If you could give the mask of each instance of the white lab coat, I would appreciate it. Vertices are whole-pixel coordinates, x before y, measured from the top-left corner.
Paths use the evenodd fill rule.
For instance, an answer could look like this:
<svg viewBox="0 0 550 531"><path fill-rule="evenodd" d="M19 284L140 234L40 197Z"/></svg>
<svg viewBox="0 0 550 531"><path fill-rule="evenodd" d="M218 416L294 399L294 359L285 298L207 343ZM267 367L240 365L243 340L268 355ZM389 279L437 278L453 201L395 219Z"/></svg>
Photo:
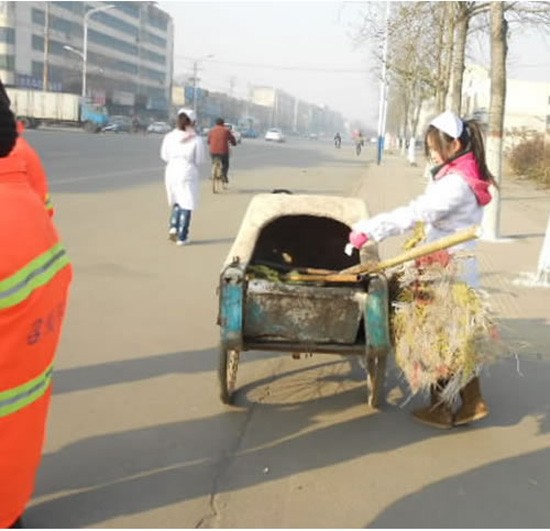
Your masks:
<svg viewBox="0 0 550 531"><path fill-rule="evenodd" d="M197 207L199 196L199 166L205 161L206 153L203 139L192 131L182 131L177 128L164 136L161 148L160 158L166 163L165 174L165 183L168 203L172 207L176 202L182 209L193 210Z"/></svg>
<svg viewBox="0 0 550 531"><path fill-rule="evenodd" d="M426 242L438 240L473 225L480 224L482 219L483 207L479 205L474 193L463 177L458 173L451 172L440 179L435 181L431 180L424 193L412 201L406 206L360 221L353 226L354 230L364 233L376 241L381 241L390 236L401 234L413 228L416 222L424 222L426 229ZM473 257L463 261L463 267L462 278L473 287L479 287L477 260ZM471 251L475 246L475 241L470 241L449 249L449 253L459 250Z"/></svg>

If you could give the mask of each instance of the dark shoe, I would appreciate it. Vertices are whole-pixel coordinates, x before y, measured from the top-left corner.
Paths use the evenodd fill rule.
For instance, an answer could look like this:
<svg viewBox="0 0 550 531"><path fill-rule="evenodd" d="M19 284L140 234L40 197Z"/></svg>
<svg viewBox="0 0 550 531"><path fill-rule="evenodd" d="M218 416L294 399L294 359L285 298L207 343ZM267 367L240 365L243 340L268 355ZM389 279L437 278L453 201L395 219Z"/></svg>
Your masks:
<svg viewBox="0 0 550 531"><path fill-rule="evenodd" d="M446 404L443 403L435 406L430 406L413 411L412 415L419 421L425 424L441 429L449 429L453 427L453 414L451 408Z"/></svg>
<svg viewBox="0 0 550 531"><path fill-rule="evenodd" d="M450 429L453 425L453 413L451 407L447 404L441 401L438 390L442 389L447 382L440 381L437 389L433 387L430 391L430 406L418 409L412 412L412 415L419 421L430 426L442 429Z"/></svg>
<svg viewBox="0 0 550 531"><path fill-rule="evenodd" d="M454 423L456 425L464 425L485 418L489 413L489 409L481 394L480 383L479 377L475 377L459 392L462 400L462 405L455 416Z"/></svg>

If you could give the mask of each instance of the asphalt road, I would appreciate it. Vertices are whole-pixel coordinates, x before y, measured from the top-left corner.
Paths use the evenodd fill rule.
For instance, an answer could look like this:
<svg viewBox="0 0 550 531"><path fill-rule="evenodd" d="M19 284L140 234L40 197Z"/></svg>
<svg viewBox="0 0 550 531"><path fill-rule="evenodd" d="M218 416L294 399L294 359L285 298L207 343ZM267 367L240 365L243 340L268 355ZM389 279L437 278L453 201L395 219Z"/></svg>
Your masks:
<svg viewBox="0 0 550 531"><path fill-rule="evenodd" d="M180 248L167 243L168 214L158 153L161 137L28 131L28 138L43 156L49 174L57 224L76 271L55 373L55 388L44 457L33 502L25 517L26 527L61 528L98 527L120 528L265 527L345 528L350 527L548 527L548 412L536 413L547 385L548 366L525 363L522 370L530 372L529 395L518 381L514 359L493 367L485 387L492 403L504 404L479 426L443 433L415 423L408 413L419 401L405 402L406 392L392 369L387 378L388 403L380 412L367 407L364 373L353 357L328 355L296 360L286 353L244 352L240 361L236 407L223 407L218 398L216 371L218 357L217 290L220 269L242 221L248 203L255 194L281 188L304 193L369 196L363 185L375 154L372 148L356 158L350 145L336 151L329 142L292 139L280 146L247 139L233 152L230 191L213 196L208 179L203 180L201 203L191 222L192 245ZM396 185L390 194L370 195L375 203L411 196L408 187Z"/></svg>

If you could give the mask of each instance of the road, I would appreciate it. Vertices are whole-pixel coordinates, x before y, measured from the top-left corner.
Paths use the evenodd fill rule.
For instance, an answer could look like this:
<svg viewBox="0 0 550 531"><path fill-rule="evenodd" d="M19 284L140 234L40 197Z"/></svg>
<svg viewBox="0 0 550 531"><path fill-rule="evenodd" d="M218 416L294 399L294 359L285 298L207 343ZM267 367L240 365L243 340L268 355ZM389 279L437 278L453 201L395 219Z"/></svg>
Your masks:
<svg viewBox="0 0 550 531"><path fill-rule="evenodd" d="M192 218L190 246L178 248L167 243L167 209L158 154L161 137L30 131L27 136L43 156L49 174L59 229L74 263L75 275L66 324L58 356L48 438L35 496L25 519L28 527L190 528L194 527L548 527L547 499L550 492L547 380L550 368L547 362L526 362L522 367L531 377L528 384L518 379L514 359L493 366L485 388L494 413L479 426L442 433L414 423L408 412L420 401L404 402L404 390L394 370L388 376L388 403L381 412L367 408L363 372L354 359L328 355L294 361L288 354L244 352L239 370L237 406L229 408L219 403L216 376L218 329L215 324L218 300L216 293L219 270L239 227L248 202L256 193L284 187L295 192L369 196L363 187L375 155L372 147L358 159L348 145L337 151L328 142L291 139L281 146L245 140L233 153L230 191L216 197L209 192L209 180L203 182L201 205ZM406 187L396 187L395 196L406 195Z"/></svg>

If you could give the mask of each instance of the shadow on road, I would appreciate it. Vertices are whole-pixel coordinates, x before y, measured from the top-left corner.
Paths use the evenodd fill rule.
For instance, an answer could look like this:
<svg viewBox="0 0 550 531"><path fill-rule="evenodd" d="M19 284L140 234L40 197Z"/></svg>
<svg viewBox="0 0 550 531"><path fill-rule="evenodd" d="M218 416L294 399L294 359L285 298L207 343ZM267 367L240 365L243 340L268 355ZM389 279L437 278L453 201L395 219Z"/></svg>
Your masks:
<svg viewBox="0 0 550 531"><path fill-rule="evenodd" d="M492 416L475 427L441 432L414 423L406 411L388 405L381 411L370 410L365 404L364 413L336 424L319 426L318 417L339 414L365 401L363 377L355 360L339 358L328 363L314 363L246 384L239 393L237 407L225 408L220 405L220 413L210 417L91 437L67 446L44 457L37 494L55 497L33 504L25 518L29 527L74 528L92 526L115 517L142 512L200 497L207 497L273 481L366 456L406 447L430 438L452 437L462 432L516 424L526 417L536 417L541 435L549 432L550 399L547 391L550 374L550 364L532 361L522 362L522 377L515 370L515 360L505 360L492 367L483 378L486 397L492 409ZM545 501L534 482L548 479L549 451L494 463L430 486L422 491L391 506L368 526L385 527L463 527L467 524L500 525L505 522L531 527L548 523L539 519L540 512L515 514L512 494L531 489L534 496L525 503L544 507ZM214 350L164 354L144 360L131 360L57 372L57 392L69 392L79 389L147 378L168 372L213 370L215 361ZM485 514L483 522L471 520L474 514ZM395 374L388 379L388 387L396 386ZM328 394L321 391L326 386L332 386Z"/></svg>
<svg viewBox="0 0 550 531"><path fill-rule="evenodd" d="M454 527L479 529L488 528L514 529L529 528L548 528L548 487L550 450L546 449L495 462L435 483L398 501L387 508L374 520L366 523L366 528L445 528Z"/></svg>

